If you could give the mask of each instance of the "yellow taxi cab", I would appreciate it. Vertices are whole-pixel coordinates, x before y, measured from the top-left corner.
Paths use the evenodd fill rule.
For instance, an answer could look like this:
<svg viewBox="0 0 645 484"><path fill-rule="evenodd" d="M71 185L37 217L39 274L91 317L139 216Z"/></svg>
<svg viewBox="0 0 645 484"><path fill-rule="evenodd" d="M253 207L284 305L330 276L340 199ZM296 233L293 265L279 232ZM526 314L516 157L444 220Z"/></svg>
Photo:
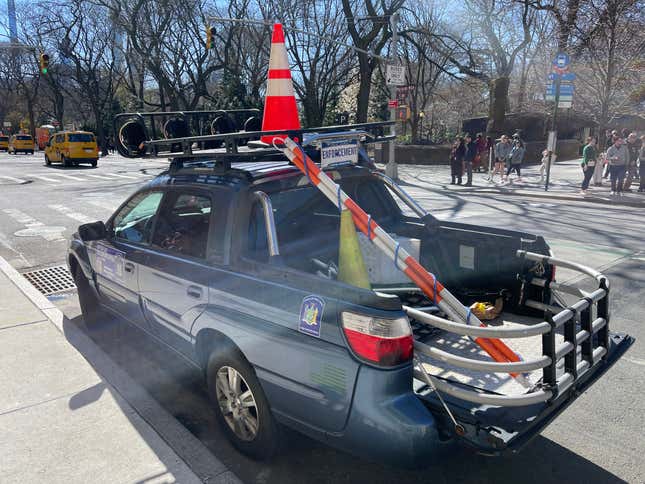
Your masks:
<svg viewBox="0 0 645 484"><path fill-rule="evenodd" d="M5 135L0 135L0 151L8 151L9 143L9 136Z"/></svg>
<svg viewBox="0 0 645 484"><path fill-rule="evenodd" d="M47 166L54 162L61 163L65 166L75 166L81 163L88 163L95 167L97 166L98 156L98 148L96 138L93 133L81 131L64 131L51 136L45 148L45 161Z"/></svg>
<svg viewBox="0 0 645 484"><path fill-rule="evenodd" d="M34 154L34 140L32 136L28 134L17 134L10 137L8 144L8 154L17 154L18 152L22 152L30 154Z"/></svg>

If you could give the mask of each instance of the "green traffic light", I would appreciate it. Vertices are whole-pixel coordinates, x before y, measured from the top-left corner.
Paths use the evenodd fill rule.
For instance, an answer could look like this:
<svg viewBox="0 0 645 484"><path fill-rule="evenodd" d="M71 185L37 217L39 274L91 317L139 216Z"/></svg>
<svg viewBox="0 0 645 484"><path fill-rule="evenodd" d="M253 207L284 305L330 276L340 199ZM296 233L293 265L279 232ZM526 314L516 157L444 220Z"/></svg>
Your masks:
<svg viewBox="0 0 645 484"><path fill-rule="evenodd" d="M42 71L43 74L47 74L48 70L47 68L43 68Z"/></svg>

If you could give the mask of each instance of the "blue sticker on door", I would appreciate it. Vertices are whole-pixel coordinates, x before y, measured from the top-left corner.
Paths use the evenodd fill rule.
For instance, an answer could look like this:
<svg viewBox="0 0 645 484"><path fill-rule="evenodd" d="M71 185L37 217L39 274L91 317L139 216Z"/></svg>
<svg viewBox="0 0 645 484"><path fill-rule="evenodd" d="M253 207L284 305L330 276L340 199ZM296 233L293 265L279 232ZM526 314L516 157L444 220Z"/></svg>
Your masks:
<svg viewBox="0 0 645 484"><path fill-rule="evenodd" d="M299 331L315 337L320 337L321 328L321 324L325 303L320 297L311 295L304 298L301 305L299 320Z"/></svg>

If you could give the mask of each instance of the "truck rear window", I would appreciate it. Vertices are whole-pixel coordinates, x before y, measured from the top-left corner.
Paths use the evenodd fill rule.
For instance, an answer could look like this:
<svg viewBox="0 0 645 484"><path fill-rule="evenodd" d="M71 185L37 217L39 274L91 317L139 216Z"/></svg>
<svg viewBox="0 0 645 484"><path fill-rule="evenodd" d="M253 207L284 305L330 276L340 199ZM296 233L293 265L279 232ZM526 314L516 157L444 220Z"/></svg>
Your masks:
<svg viewBox="0 0 645 484"><path fill-rule="evenodd" d="M94 136L91 134L82 134L75 133L77 134L69 134L68 137L69 142L90 142L94 141Z"/></svg>
<svg viewBox="0 0 645 484"><path fill-rule="evenodd" d="M20 140L32 140L32 137L29 135L19 135L15 137L17 138L15 139Z"/></svg>
<svg viewBox="0 0 645 484"><path fill-rule="evenodd" d="M9 137L7 136L0 136L0 141L8 141L9 139Z"/></svg>

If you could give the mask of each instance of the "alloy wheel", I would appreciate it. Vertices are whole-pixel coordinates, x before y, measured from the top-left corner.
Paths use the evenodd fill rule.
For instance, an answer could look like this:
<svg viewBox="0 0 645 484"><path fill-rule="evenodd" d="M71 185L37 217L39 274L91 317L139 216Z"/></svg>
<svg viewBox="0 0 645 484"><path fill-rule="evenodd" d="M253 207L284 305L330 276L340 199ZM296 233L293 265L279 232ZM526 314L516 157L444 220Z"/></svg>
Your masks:
<svg viewBox="0 0 645 484"><path fill-rule="evenodd" d="M217 401L226 422L237 437L244 441L252 441L257 435L259 427L259 416L255 398L249 386L241 374L235 369L229 366L223 366L217 371L216 384Z"/></svg>

